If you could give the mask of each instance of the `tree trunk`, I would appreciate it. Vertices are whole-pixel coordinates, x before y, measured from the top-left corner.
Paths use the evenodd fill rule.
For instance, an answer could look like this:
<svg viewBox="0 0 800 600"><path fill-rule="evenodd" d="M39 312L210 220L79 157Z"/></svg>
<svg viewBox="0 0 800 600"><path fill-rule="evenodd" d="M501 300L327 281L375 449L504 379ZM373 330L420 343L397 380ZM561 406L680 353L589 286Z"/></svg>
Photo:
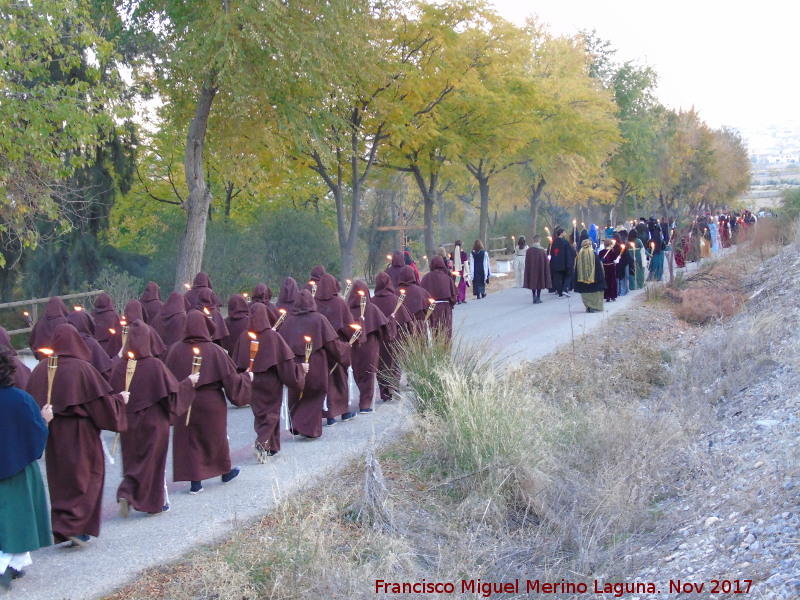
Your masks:
<svg viewBox="0 0 800 600"><path fill-rule="evenodd" d="M206 226L212 197L205 178L203 158L205 140L211 107L218 89L210 83L205 83L201 89L194 115L189 127L185 151L184 166L189 193L184 208L187 213L186 226L179 242L174 289L182 292L184 283L191 282L196 274L201 270L206 239Z"/></svg>
<svg viewBox="0 0 800 600"><path fill-rule="evenodd" d="M434 204L436 196L436 188L438 181L438 175L434 173L431 174L430 182L426 185L424 178L418 165L412 165L411 171L417 184L423 199L424 215L424 237L426 254L431 258L435 253L436 248L434 244L433 231L434 213Z"/></svg>
<svg viewBox="0 0 800 600"><path fill-rule="evenodd" d="M488 235L489 213L489 177L481 174L475 177L478 179L480 191L480 210L479 233L479 237L488 251Z"/></svg>
<svg viewBox="0 0 800 600"><path fill-rule="evenodd" d="M532 185L531 192L529 199L530 219L529 240L529 245L533 244L533 239L537 232L538 226L538 213L541 202L540 200L542 192L546 183L544 177L539 177L538 181Z"/></svg>

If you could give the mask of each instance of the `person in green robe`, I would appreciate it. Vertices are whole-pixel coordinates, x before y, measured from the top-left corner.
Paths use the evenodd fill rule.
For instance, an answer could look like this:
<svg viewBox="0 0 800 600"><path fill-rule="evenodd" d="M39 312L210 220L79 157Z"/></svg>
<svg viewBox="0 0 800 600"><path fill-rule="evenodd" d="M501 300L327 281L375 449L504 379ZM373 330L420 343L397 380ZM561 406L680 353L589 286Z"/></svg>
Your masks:
<svg viewBox="0 0 800 600"><path fill-rule="evenodd" d="M594 251L591 239L586 238L581 243L581 248L576 259L575 271L576 277L575 290L579 293L588 313L603 312L604 292L606 285L605 275L601 260Z"/></svg>
<svg viewBox="0 0 800 600"><path fill-rule="evenodd" d="M644 257L644 246L641 240L639 239L635 229L633 229L629 232L628 239L628 252L631 257L631 263L629 266L629 290L636 290L644 287L645 278L647 270Z"/></svg>
<svg viewBox="0 0 800 600"><path fill-rule="evenodd" d="M42 456L48 435L48 423L53 417L52 406L45 406L40 410L33 398L28 393L13 386L16 368L11 349L0 345L0 586L9 589L13 580L24 575L24 568L31 564L30 551L53 544L47 500L39 466L37 460Z"/></svg>

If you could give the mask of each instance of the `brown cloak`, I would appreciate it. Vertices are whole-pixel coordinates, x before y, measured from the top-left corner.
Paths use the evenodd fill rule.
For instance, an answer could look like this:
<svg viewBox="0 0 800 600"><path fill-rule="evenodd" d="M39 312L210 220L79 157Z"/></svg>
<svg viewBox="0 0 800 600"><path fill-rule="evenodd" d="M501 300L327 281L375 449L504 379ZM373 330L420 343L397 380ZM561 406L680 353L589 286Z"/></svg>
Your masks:
<svg viewBox="0 0 800 600"><path fill-rule="evenodd" d="M213 291L213 283L205 272L199 272L195 277L193 283L193 287L187 291L184 297L187 303L187 311L191 308L201 309L204 306L212 306L217 309L222 305L220 300ZM210 304L201 304L199 296L203 289L210 291Z"/></svg>
<svg viewBox="0 0 800 600"><path fill-rule="evenodd" d="M525 259L523 287L531 290L552 289L551 275L546 250L531 245L526 252Z"/></svg>
<svg viewBox="0 0 800 600"><path fill-rule="evenodd" d="M404 267L406 267L404 255L402 251L398 250L393 253L391 263L386 269L385 271L391 278L394 289L398 290L400 286L400 282L401 272ZM418 283L415 275L414 279L414 283ZM413 273L413 268L409 266L409 268Z"/></svg>
<svg viewBox="0 0 800 600"><path fill-rule="evenodd" d="M221 344L221 342L228 334L228 330L225 321L217 307L214 306L216 297L209 288L199 288L198 297L198 304L195 309L201 311L204 315L209 316L215 327L212 333L212 341Z"/></svg>
<svg viewBox="0 0 800 600"><path fill-rule="evenodd" d="M258 447L276 452L280 450L280 412L284 385L297 392L302 391L305 379L302 367L294 360L295 355L278 332L272 330L272 323L264 305L259 303L253 306L250 314L248 330L241 334L233 353L234 360L239 370L246 370L250 365L250 339L248 331L255 333L259 344L252 370L254 374L251 402L254 418L254 428L257 436L256 443Z"/></svg>
<svg viewBox="0 0 800 600"><path fill-rule="evenodd" d="M386 401L392 399L392 392L398 388L400 376L400 371L394 356L401 332L406 331L413 318L406 308L405 303L401 304L394 317L391 316L397 304L398 297L395 293L391 280L386 272L378 274L376 278L375 287L375 294L371 302L378 307L387 318L389 322L387 326L388 338L381 340L379 355L379 363L377 376L381 400Z"/></svg>
<svg viewBox="0 0 800 600"><path fill-rule="evenodd" d="M112 358L117 355L122 346L121 333L121 326L119 317L116 312L113 301L107 293L102 293L95 299L93 316L95 324L95 337L108 356ZM116 333L110 333L112 328Z"/></svg>
<svg viewBox="0 0 800 600"><path fill-rule="evenodd" d="M151 280L147 285L144 292L140 296L139 300L144 311L144 319L146 323L151 324L153 320L160 311L164 304L161 299L161 292L159 286Z"/></svg>
<svg viewBox="0 0 800 600"><path fill-rule="evenodd" d="M108 380L110 376L112 367L112 362L94 336L95 334L95 324L93 318L85 311L73 311L68 317L68 322L75 327L89 350L91 354L90 364L102 375L104 379Z"/></svg>
<svg viewBox="0 0 800 600"><path fill-rule="evenodd" d="M144 324L144 313L141 303L135 299L131 299L126 305L124 316L128 326L137 320L141 320ZM167 349L166 345L155 330L147 324L147 330L149 331L151 348L151 354L158 358L163 357ZM123 349L123 353L128 351Z"/></svg>
<svg viewBox="0 0 800 600"><path fill-rule="evenodd" d="M168 347L181 339L186 317L185 300L183 295L178 292L171 292L166 302L160 311L154 318L151 324L152 327Z"/></svg>
<svg viewBox="0 0 800 600"><path fill-rule="evenodd" d="M372 304L368 288L363 281L355 281L348 302L354 322L362 325L362 333L353 348L352 355L352 365L354 377L359 390L359 409L372 409L375 385L375 377L377 370L381 340L390 338L388 331L389 321L378 307ZM360 306L362 297L358 292L362 292L366 302L364 314L362 319Z"/></svg>
<svg viewBox="0 0 800 600"><path fill-rule="evenodd" d="M29 335L29 346L33 352L38 361L46 356L37 351L41 348L50 348L52 343L52 339L55 328L59 325L67 323L68 309L64 303L60 298L53 296L47 302L44 316L35 323Z"/></svg>
<svg viewBox="0 0 800 600"><path fill-rule="evenodd" d="M431 261L431 271L423 277L420 286L425 289L436 302L436 307L429 321L432 329L444 332L448 340L452 337L452 306L457 302L457 292L453 278L446 266L442 257L437 255Z"/></svg>
<svg viewBox="0 0 800 600"><path fill-rule="evenodd" d="M292 306L297 296L299 289L296 280L291 277L286 277L283 283L282 283L278 299L276 303L277 308L283 308L291 313Z"/></svg>
<svg viewBox="0 0 800 600"><path fill-rule="evenodd" d="M232 294L228 301L228 315L224 320L228 332L226 336L222 338L221 343L222 346L231 356L242 332L247 330L249 314L249 307L243 296L239 294Z"/></svg>
<svg viewBox="0 0 800 600"><path fill-rule="evenodd" d="M338 339L338 335L326 318L317 312L315 302L308 290L303 290L298 293L290 314L278 331L290 347L298 364L305 361L306 343L303 336L310 336L312 352L309 361L309 371L305 379L305 384L302 395L293 390L289 389L289 404L293 433L304 435L308 437L319 437L322 433L321 421L323 405L327 391L328 373L333 362L349 363L349 346Z"/></svg>
<svg viewBox="0 0 800 600"><path fill-rule="evenodd" d="M126 427L126 415L124 401L118 394L112 394L111 387L89 363L91 354L73 325L64 324L57 327L53 336L52 348L59 359L52 390L52 405L54 413L45 454L54 538L57 543L67 541L70 536L85 535L97 536L100 532L102 497L105 469L105 460L100 439L100 430L124 431ZM33 371L27 389L42 408L47 402L47 360L42 360Z"/></svg>
<svg viewBox="0 0 800 600"><path fill-rule="evenodd" d="M165 503L165 473L169 442L171 415L185 412L194 395L191 382L186 380L180 384L163 363L151 354L148 326L138 319L129 325L128 351L133 353L136 366L130 386L130 400L126 407L128 427L121 435L121 446L123 477L117 491L117 500L125 498L135 510L150 513L160 513ZM127 351L123 358L115 363L110 382L114 392L125 390L126 371L129 361Z"/></svg>
<svg viewBox="0 0 800 600"><path fill-rule="evenodd" d="M232 404L242 406L250 403L251 383L248 374L238 374L232 360L223 349L211 341L214 324L199 311L191 310L186 317L183 339L169 348L164 362L178 380L183 380L190 374L193 355L192 348L198 348L202 357L199 380L194 391L194 398L191 403L190 423L187 427L185 418L178 418L175 423L173 438L173 481L199 481L227 473L232 469L227 434L227 416L226 395Z"/></svg>
<svg viewBox="0 0 800 600"><path fill-rule="evenodd" d="M272 291L268 286L262 283L259 283L254 287L252 297L253 303L261 303L265 305L273 323L280 317L280 314L277 307L271 302L272 296Z"/></svg>

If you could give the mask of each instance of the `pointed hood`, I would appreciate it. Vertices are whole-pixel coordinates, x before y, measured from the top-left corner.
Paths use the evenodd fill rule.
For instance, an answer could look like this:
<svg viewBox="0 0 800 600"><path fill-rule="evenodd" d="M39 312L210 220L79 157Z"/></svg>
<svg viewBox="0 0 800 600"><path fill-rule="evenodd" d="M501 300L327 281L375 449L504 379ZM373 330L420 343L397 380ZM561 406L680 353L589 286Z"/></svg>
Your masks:
<svg viewBox="0 0 800 600"><path fill-rule="evenodd" d="M67 322L75 327L82 337L95 337L95 323L93 317L84 310L80 311L74 311L67 317Z"/></svg>
<svg viewBox="0 0 800 600"><path fill-rule="evenodd" d="M128 324L130 324L137 320L144 320L143 313L143 309L141 303L136 299L131 299L126 305L124 314L125 318Z"/></svg>
<svg viewBox="0 0 800 600"><path fill-rule="evenodd" d="M252 302L266 303L271 301L272 297L272 292L270 288L266 285L262 283L258 283L254 288L252 294Z"/></svg>
<svg viewBox="0 0 800 600"><path fill-rule="evenodd" d="M375 283L375 297L381 297L389 295L395 296L395 290L390 276L385 272L381 272L376 276Z"/></svg>
<svg viewBox="0 0 800 600"><path fill-rule="evenodd" d="M370 304L370 295L369 290L365 282L361 280L356 280L353 285L347 300L349 309L359 309L362 295L358 292L362 292L367 304Z"/></svg>
<svg viewBox="0 0 800 600"><path fill-rule="evenodd" d="M200 342L211 342L215 329L214 323L200 311L192 310L187 313L183 333L183 341L187 343Z"/></svg>
<svg viewBox="0 0 800 600"><path fill-rule="evenodd" d="M301 290L294 301L291 314L296 316L306 314L310 312L316 312L316 304L309 290Z"/></svg>
<svg viewBox="0 0 800 600"><path fill-rule="evenodd" d="M160 288L154 281L150 281L147 285L144 292L140 295L140 302L144 303L156 300L161 300L161 293Z"/></svg>
<svg viewBox="0 0 800 600"><path fill-rule="evenodd" d="M400 271L399 282L399 287L396 287L397 291L401 288L406 288L413 285L417 285L416 275L412 267L406 266Z"/></svg>
<svg viewBox="0 0 800 600"><path fill-rule="evenodd" d="M113 301L109 295L105 292L98 295L94 303L94 309L95 313L115 312L115 307Z"/></svg>
<svg viewBox="0 0 800 600"><path fill-rule="evenodd" d="M232 294L228 301L228 319L242 319L247 317L250 313L248 304L242 295L238 294Z"/></svg>
<svg viewBox="0 0 800 600"><path fill-rule="evenodd" d="M430 271L441 271L449 276L450 274L442 257L437 255L431 260L430 267Z"/></svg>
<svg viewBox="0 0 800 600"><path fill-rule="evenodd" d="M278 307L283 308L290 309L296 298L299 290L296 280L291 277L286 277L281 287L277 304Z"/></svg>
<svg viewBox="0 0 800 600"><path fill-rule="evenodd" d="M339 285L336 279L331 275L326 272L318 283L316 297L315 295L315 300L321 301L325 301L329 300L338 294Z"/></svg>
<svg viewBox="0 0 800 600"><path fill-rule="evenodd" d="M129 326L129 332L126 346L123 350L123 358L128 359L128 352L132 352L134 356L133 358L137 360L152 356L150 337L150 329L142 320L132 322Z"/></svg>
<svg viewBox="0 0 800 600"><path fill-rule="evenodd" d="M50 320L62 317L66 318L69 313L68 309L64 303L60 298L54 296L50 298L46 305L45 318Z"/></svg>
<svg viewBox="0 0 800 600"><path fill-rule="evenodd" d="M186 310L184 296L178 292L171 292L160 312L163 317L167 317L179 314L185 314Z"/></svg>
<svg viewBox="0 0 800 600"><path fill-rule="evenodd" d="M252 332L259 333L272 328L273 324L268 311L265 305L260 303L254 303L250 308L248 325L247 330Z"/></svg>
<svg viewBox="0 0 800 600"><path fill-rule="evenodd" d="M314 281L319 282L326 273L326 268L322 265L316 265L311 271L310 276L310 280Z"/></svg>
<svg viewBox="0 0 800 600"><path fill-rule="evenodd" d="M205 287L213 289L213 284L209 277L206 273L201 271L202 272L198 272L193 281L193 288L201 288Z"/></svg>
<svg viewBox="0 0 800 600"><path fill-rule="evenodd" d="M89 350L75 327L67 323L55 327L53 335L52 348L56 356L65 356L77 358L89 362L91 359L91 354Z"/></svg>
<svg viewBox="0 0 800 600"><path fill-rule="evenodd" d="M404 256L404 251L398 250L393 253L391 262L391 266L401 268L406 265L405 257Z"/></svg>

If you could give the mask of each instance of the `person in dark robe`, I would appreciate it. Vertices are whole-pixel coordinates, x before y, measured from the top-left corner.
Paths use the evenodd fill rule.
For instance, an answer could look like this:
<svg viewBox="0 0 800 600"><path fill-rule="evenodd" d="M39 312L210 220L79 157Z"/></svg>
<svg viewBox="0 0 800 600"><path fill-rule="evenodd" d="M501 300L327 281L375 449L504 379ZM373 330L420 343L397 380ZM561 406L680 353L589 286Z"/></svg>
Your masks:
<svg viewBox="0 0 800 600"><path fill-rule="evenodd" d="M250 313L250 308L242 295L238 294L232 294L228 301L228 316L224 319L228 334L221 341L222 346L232 357L234 348L238 342L242 332L247 331L248 321Z"/></svg>
<svg viewBox="0 0 800 600"><path fill-rule="evenodd" d="M95 299L94 306L93 317L95 324L95 336L98 342L110 358L117 356L122 346L122 336L120 320L115 308L113 301L107 293L102 293Z"/></svg>
<svg viewBox="0 0 800 600"><path fill-rule="evenodd" d="M418 335L423 334L425 329L425 317L429 304L429 293L416 282L416 275L414 271L410 266L405 266L401 271L399 282L399 287L396 291L401 294L405 290L406 296L404 306L414 319L410 325L409 332Z"/></svg>
<svg viewBox="0 0 800 600"><path fill-rule="evenodd" d="M317 265L312 268L309 279L309 281L302 287L311 291L313 296L313 289L312 282L316 285L318 285L322 278L326 273L325 267L322 265Z"/></svg>
<svg viewBox="0 0 800 600"><path fill-rule="evenodd" d="M373 402L381 341L389 341L389 334L387 328L389 322L380 309L371 302L370 293L366 283L360 280L353 283L348 302L353 321L361 326L361 333L353 347L352 354L352 365L354 378L359 390L359 413L373 413ZM361 314L361 301L363 297L365 301L363 318Z"/></svg>
<svg viewBox="0 0 800 600"><path fill-rule="evenodd" d="M552 284L557 293L559 298L564 297L571 297L567 291L572 270L571 249L569 242L565 239L565 230L558 226L554 231L555 236L552 243L550 265Z"/></svg>
<svg viewBox="0 0 800 600"><path fill-rule="evenodd" d="M416 278L416 283L419 284L421 280L420 273L416 263L413 259L411 254L410 247L406 246L403 252L403 256L404 260L406 266L410 266L413 270Z"/></svg>
<svg viewBox="0 0 800 600"><path fill-rule="evenodd" d="M552 286L552 282L547 253L540 243L541 237L537 234L533 239L533 244L528 249L525 254L525 269L523 279L523 287L531 290L534 304L542 303L541 296L542 289L550 289Z"/></svg>
<svg viewBox="0 0 800 600"><path fill-rule="evenodd" d="M647 221L644 217L640 217L639 221L635 227L638 239L639 239L644 247L649 241L649 230L648 226Z"/></svg>
<svg viewBox="0 0 800 600"><path fill-rule="evenodd" d="M130 398L126 407L127 417L127 429L121 435L121 449L123 478L117 490L117 499L122 517L127 518L130 508L153 515L169 510L165 475L172 416L183 415L194 396L192 378L196 381L200 375L191 375L180 384L163 362L152 356L149 331L144 321L138 320L130 324L127 344L123 351L123 358L116 362L110 380L111 388L117 392L125 390L126 372L130 360L135 360L135 369L130 384Z"/></svg>
<svg viewBox="0 0 800 600"><path fill-rule="evenodd" d="M159 313L164 304L161 298L161 290L157 283L149 281L139 299L143 309L145 323L151 324L156 315Z"/></svg>
<svg viewBox="0 0 800 600"><path fill-rule="evenodd" d="M280 316L277 306L271 302L272 296L272 291L266 284L260 283L254 287L252 295L252 303L261 303L266 306L271 322L275 323Z"/></svg>
<svg viewBox="0 0 800 600"><path fill-rule="evenodd" d="M46 495L38 462L44 451L48 435L48 424L53 418L52 405L40 408L29 394L15 386L17 362L17 355L10 346L0 345L0 508L0 585L9 590L12 580L24 576L24 569L31 564L30 552L53 544Z"/></svg>
<svg viewBox="0 0 800 600"><path fill-rule="evenodd" d="M591 239L587 238L581 242L581 249L576 260L576 282L575 289L580 295L588 313L603 312L603 295L606 285L603 266L601 260L594 251Z"/></svg>
<svg viewBox="0 0 800 600"><path fill-rule="evenodd" d="M617 297L626 295L629 290L629 286L628 271L630 263L630 254L626 251L627 245L627 230L623 230L614 234L612 238L615 242L614 246L616 250L618 261L615 259L616 268L617 290Z"/></svg>
<svg viewBox="0 0 800 600"><path fill-rule="evenodd" d="M351 325L354 321L346 301L339 295L340 283L331 275L326 273L319 282L315 299L317 311L325 317L337 333L340 340L344 343L348 342L354 331ZM357 414L349 410L349 390L348 369L350 362L350 355L348 349L346 364L333 369L329 376L326 401L323 416L328 427L336 424L336 418L340 417L343 422L354 418Z"/></svg>
<svg viewBox="0 0 800 600"><path fill-rule="evenodd" d="M8 349L15 367L15 370L13 386L21 389L25 389L30 376L31 371L19 357L17 352L13 347L7 331L4 327L0 326L0 347L4 346Z"/></svg>
<svg viewBox="0 0 800 600"><path fill-rule="evenodd" d="M187 290L185 297L188 304L187 310L190 308L201 309L205 304L200 303L200 293L204 290L210 291L211 305L218 310L222 305L222 303L213 291L213 285L211 280L205 272L200 272L195 276L191 290Z"/></svg>
<svg viewBox="0 0 800 600"><path fill-rule="evenodd" d="M129 397L127 392L113 393L110 386L89 362L91 355L77 330L70 323L57 326L53 336L52 348L57 359L57 367L52 388L52 407L54 415L50 428L45 457L51 504L52 529L56 543L71 541L73 546L85 546L92 536L98 536L100 532L105 460L100 437L101 430L124 431L127 425L125 405ZM27 389L41 408L47 404L48 374L48 360L42 360L33 370Z"/></svg>
<svg viewBox="0 0 800 600"><path fill-rule="evenodd" d="M307 365L294 361L295 355L278 332L272 329L273 324L264 305L257 302L251 309L247 330L241 333L233 350L233 359L239 371L252 370L253 375L252 392L250 403L254 418L254 429L256 434L255 451L256 460L263 464L268 458L277 454L281 450L280 431L280 415L284 385L298 393L303 390ZM258 349L251 368L250 355L251 333L255 333Z"/></svg>
<svg viewBox="0 0 800 600"><path fill-rule="evenodd" d="M598 254L602 264L606 286L604 293L604 298L605 302L609 302L616 301L618 294L617 267L620 257L621 252L623 249L616 244L613 238L606 238L603 243L604 247Z"/></svg>
<svg viewBox="0 0 800 600"><path fill-rule="evenodd" d="M387 273L383 272L377 275L375 282L375 291L371 302L380 309L388 321L386 328L386 336L381 340L379 352L379 360L377 376L380 397L385 402L391 400L394 392L399 388L400 370L395 358L398 344L414 319L405 305L405 300L393 316L399 296L395 292L391 279Z"/></svg>
<svg viewBox="0 0 800 600"><path fill-rule="evenodd" d="M650 243L650 262L649 267L648 280L655 281L661 281L663 276L664 260L664 250L663 243L659 235L658 237L654 237Z"/></svg>
<svg viewBox="0 0 800 600"><path fill-rule="evenodd" d="M431 270L422 279L421 286L435 302L435 309L429 320L431 329L439 332L445 335L448 342L452 337L452 308L455 304L457 299L457 291L453 280L441 257L435 256L431 262Z"/></svg>
<svg viewBox="0 0 800 600"><path fill-rule="evenodd" d="M178 292L171 292L162 308L159 312L153 319L150 325L161 338L164 343L167 347L182 339L186 316L186 312L184 296Z"/></svg>
<svg viewBox="0 0 800 600"><path fill-rule="evenodd" d="M289 405L292 433L313 439L322 436L322 412L327 389L330 368L334 363L347 364L347 344L340 341L336 332L326 318L317 311L315 302L308 290L301 290L294 301L290 314L278 331L294 353L296 363L305 362L306 348L306 337L310 337L311 353L303 391L289 390Z"/></svg>
<svg viewBox="0 0 800 600"><path fill-rule="evenodd" d="M629 290L637 290L643 288L646 274L646 265L643 254L644 247L635 229L631 229L628 234L628 240L627 253L630 259L629 280Z"/></svg>
<svg viewBox="0 0 800 600"><path fill-rule="evenodd" d="M37 360L40 360L46 356L38 351L42 348L50 348L52 340L53 333L56 327L61 324L67 323L68 310L63 301L59 298L54 296L48 300L44 316L38 319L34 325L29 335L29 346Z"/></svg>
<svg viewBox="0 0 800 600"><path fill-rule="evenodd" d="M239 474L240 467L232 467L227 434L227 414L226 397L234 406L244 406L250 402L252 373L238 373L233 361L223 349L212 341L214 326L213 322L196 309L187 312L183 338L170 347L164 359L166 365L178 380L184 380L190 375L195 348L203 359L187 418L180 417L175 421L173 436L173 481L191 481L189 493L196 494L203 490L202 481L220 475L223 483L229 482Z"/></svg>
<svg viewBox="0 0 800 600"><path fill-rule="evenodd" d="M386 268L385 272L390 276L394 289L398 289L400 273L403 267L407 266L405 260L403 251L398 250L393 253L390 265Z"/></svg>
<svg viewBox="0 0 800 600"><path fill-rule="evenodd" d="M485 251L482 240L475 240L469 261L470 277L473 293L477 299L486 298L485 288L489 281L491 275L490 271L489 254ZM431 262L431 271L433 271L433 259Z"/></svg>
<svg viewBox="0 0 800 600"><path fill-rule="evenodd" d="M140 302L135 299L131 299L126 305L124 313L124 317L128 325L140 319L144 325L145 324L150 336L151 350L151 355L159 359L163 357L167 349L166 345L155 330L144 322L144 313ZM119 353L121 357L122 348Z"/></svg>
<svg viewBox="0 0 800 600"><path fill-rule="evenodd" d="M93 319L90 314L83 310L75 310L68 317L68 322L75 327L89 350L91 355L90 363L107 382L111 374L112 362L95 337L95 324Z"/></svg>
<svg viewBox="0 0 800 600"><path fill-rule="evenodd" d="M292 307L299 291L297 283L295 279L291 277L286 277L282 283L278 299L276 303L277 308L286 310L291 314Z"/></svg>
<svg viewBox="0 0 800 600"><path fill-rule="evenodd" d="M225 320L222 316L220 311L214 305L214 294L207 288L200 288L197 297L197 304L187 312L194 310L199 311L212 321L214 325L214 329L212 333L212 341L221 346L222 340L229 334Z"/></svg>

